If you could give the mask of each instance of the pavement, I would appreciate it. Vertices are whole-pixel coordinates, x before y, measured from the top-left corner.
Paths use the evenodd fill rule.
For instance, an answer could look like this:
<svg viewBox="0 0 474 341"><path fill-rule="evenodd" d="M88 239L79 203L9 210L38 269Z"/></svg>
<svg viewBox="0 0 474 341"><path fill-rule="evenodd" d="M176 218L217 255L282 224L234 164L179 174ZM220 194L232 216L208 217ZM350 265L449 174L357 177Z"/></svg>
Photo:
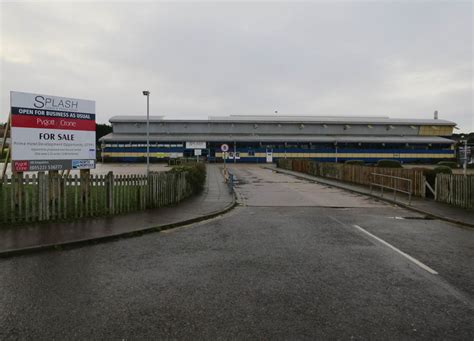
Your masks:
<svg viewBox="0 0 474 341"><path fill-rule="evenodd" d="M240 205L226 214L201 222L161 232L58 252L50 251L0 260L0 339L235 339L239 340L294 339L348 339L421 340L444 339L472 340L474 336L474 272L474 230L456 228L450 223L434 219L373 198L258 167L230 167L237 180L236 189Z"/></svg>
<svg viewBox="0 0 474 341"><path fill-rule="evenodd" d="M17 226L7 229L0 229L0 257L8 256L57 247L71 246L123 237L131 236L141 233L159 231L164 229L205 219L224 212L232 207L234 203L234 198L224 181L221 171L217 165L208 165L206 183L203 192L182 202L175 206L152 209L119 215L94 218L89 218L68 222L53 222L33 223L26 226Z"/></svg>
<svg viewBox="0 0 474 341"><path fill-rule="evenodd" d="M380 195L380 190L375 188L372 194L369 187L321 177L318 177L303 173L279 168L274 165L265 166L265 167L279 173L292 175L304 179L316 182L337 188L344 189L352 192L376 197L388 202L394 203L408 209L413 210L426 215L465 226L474 227L474 211L457 207L444 203L412 196L410 205L408 202L408 196L401 193L397 193L397 200L393 200L393 194L389 193L385 193L383 199Z"/></svg>

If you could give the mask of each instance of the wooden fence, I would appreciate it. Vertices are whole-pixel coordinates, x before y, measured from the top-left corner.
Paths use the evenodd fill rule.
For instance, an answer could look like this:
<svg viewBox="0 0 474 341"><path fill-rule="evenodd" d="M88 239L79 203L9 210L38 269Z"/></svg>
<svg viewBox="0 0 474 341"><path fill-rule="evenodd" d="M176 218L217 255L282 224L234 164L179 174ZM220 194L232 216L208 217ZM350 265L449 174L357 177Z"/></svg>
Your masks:
<svg viewBox="0 0 474 341"><path fill-rule="evenodd" d="M390 187L396 187L405 191L412 191L413 195L421 197L425 197L425 178L422 170L418 170L398 168L385 168L369 166L352 165L336 163L322 162L317 162L308 160L288 159L280 159L278 162L278 167L290 170L306 173L311 175L334 179L368 186L372 180L371 173L376 173L410 179L412 188L408 188L409 182L398 181L397 183L393 183L397 179L389 178L377 179L380 184Z"/></svg>
<svg viewBox="0 0 474 341"><path fill-rule="evenodd" d="M62 176L58 174L47 174L41 172L36 175L14 175L0 179L0 224L68 219L116 214L176 204L193 193L188 181L188 173L184 172L176 173L163 172L151 173L149 179L144 175L100 175Z"/></svg>
<svg viewBox="0 0 474 341"><path fill-rule="evenodd" d="M460 174L436 174L435 191L435 200L446 203L463 208L474 209L474 175L465 176Z"/></svg>

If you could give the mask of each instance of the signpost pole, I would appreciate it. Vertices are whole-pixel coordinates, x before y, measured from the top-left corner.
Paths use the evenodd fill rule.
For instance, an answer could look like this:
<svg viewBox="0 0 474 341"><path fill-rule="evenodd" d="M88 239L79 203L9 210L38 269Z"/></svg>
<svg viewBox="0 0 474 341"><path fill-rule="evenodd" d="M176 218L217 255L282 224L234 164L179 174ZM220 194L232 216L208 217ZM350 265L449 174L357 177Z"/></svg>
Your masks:
<svg viewBox="0 0 474 341"><path fill-rule="evenodd" d="M224 169L224 174L226 174L226 156L227 152L223 152Z"/></svg>
<svg viewBox="0 0 474 341"><path fill-rule="evenodd" d="M464 142L464 158L463 173L466 178L467 175L467 143L468 141L467 136Z"/></svg>
<svg viewBox="0 0 474 341"><path fill-rule="evenodd" d="M227 174L226 163L227 153L229 149L229 146L227 144L223 144L222 146L221 144L221 152L223 153L224 169L224 176L226 183L227 181Z"/></svg>
<svg viewBox="0 0 474 341"><path fill-rule="evenodd" d="M7 123L5 127L4 134L0 150L0 156L3 155L3 151L5 147L8 134L10 130L11 124L11 112L10 112ZM2 180L5 175L9 160L10 156L10 145L5 156L4 163L2 171Z"/></svg>
<svg viewBox="0 0 474 341"><path fill-rule="evenodd" d="M150 167L149 160L149 148L150 144L149 135L149 91L146 96L147 96L147 179L149 176L149 171Z"/></svg>
<svg viewBox="0 0 474 341"><path fill-rule="evenodd" d="M234 140L234 163L236 163L236 153L237 155L236 148L236 143Z"/></svg>
<svg viewBox="0 0 474 341"><path fill-rule="evenodd" d="M3 179L6 173L8 163L10 160L11 148L10 146L7 150L7 154L6 154L4 163L2 171L2 179Z"/></svg>
<svg viewBox="0 0 474 341"><path fill-rule="evenodd" d="M11 116L11 112L8 117L7 123L5 127L4 133L0 150L0 155L3 155L3 149L5 148L7 136L8 136L8 132L10 128Z"/></svg>

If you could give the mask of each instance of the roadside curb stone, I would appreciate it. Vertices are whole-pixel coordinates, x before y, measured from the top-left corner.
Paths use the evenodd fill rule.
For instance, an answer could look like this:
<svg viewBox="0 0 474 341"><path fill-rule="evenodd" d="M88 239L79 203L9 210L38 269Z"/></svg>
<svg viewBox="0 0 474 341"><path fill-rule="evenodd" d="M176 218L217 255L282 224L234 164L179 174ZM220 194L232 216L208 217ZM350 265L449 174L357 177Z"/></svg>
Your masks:
<svg viewBox="0 0 474 341"><path fill-rule="evenodd" d="M224 214L230 211L238 205L234 197L233 202L223 209L209 214L169 224L153 226L138 230L131 231L91 238L73 240L64 242L31 246L31 247L22 248L0 251L0 258L4 258L45 251L69 249L88 245L92 245L127 238L135 237L150 233L159 232L211 219Z"/></svg>

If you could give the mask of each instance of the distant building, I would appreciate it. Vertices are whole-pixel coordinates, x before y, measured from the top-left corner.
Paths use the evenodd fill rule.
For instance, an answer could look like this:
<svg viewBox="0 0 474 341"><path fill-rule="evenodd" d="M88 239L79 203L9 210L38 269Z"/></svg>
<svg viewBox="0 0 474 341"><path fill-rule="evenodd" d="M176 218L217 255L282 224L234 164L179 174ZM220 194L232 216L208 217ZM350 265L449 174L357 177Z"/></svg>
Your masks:
<svg viewBox="0 0 474 341"><path fill-rule="evenodd" d="M232 162L272 162L279 158L305 158L323 161L340 162L354 159L375 162L380 159L395 159L404 162L431 162L455 158L454 141L450 139L455 123L438 119L397 119L385 117L329 117L307 116L256 116L233 115L224 117L211 117L206 120L181 120L150 117L150 156L153 161L165 160L169 158L188 157L201 153L203 157L213 160L222 160L221 144L229 145L228 159ZM113 128L113 132L101 138L104 161L133 162L144 161L146 154L146 116L115 116L110 119Z"/></svg>

